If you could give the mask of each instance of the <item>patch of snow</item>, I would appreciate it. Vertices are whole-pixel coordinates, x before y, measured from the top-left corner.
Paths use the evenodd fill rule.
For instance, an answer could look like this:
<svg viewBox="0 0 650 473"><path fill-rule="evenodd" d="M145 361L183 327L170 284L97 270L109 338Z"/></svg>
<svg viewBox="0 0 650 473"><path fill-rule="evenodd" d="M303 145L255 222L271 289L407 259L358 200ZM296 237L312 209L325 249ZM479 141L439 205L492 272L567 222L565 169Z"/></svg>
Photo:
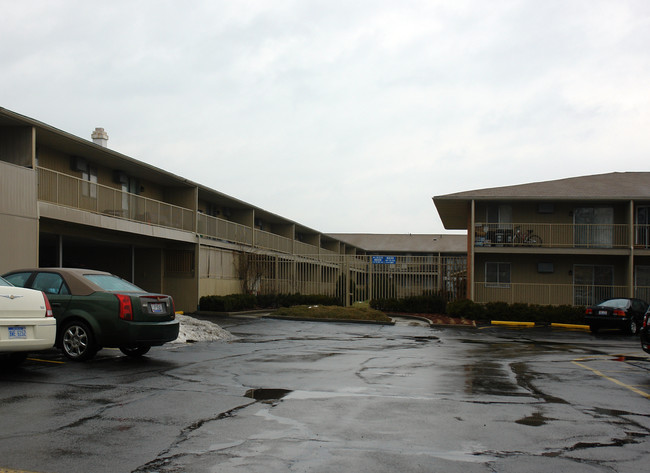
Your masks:
<svg viewBox="0 0 650 473"><path fill-rule="evenodd" d="M178 338L171 343L183 343L205 341L217 341L215 340L230 341L237 340L238 338L226 330L223 329L218 325L210 321L197 319L190 316L177 314L177 317L180 323L180 328Z"/></svg>

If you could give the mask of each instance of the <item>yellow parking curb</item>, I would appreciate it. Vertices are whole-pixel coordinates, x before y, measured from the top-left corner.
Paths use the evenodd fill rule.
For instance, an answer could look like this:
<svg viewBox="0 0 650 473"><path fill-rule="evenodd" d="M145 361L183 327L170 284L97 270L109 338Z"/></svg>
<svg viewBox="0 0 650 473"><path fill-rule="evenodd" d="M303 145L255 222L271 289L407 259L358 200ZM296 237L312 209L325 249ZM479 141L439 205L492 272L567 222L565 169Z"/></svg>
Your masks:
<svg viewBox="0 0 650 473"><path fill-rule="evenodd" d="M550 323L552 327L556 327L572 329L589 330L589 326L588 325L570 324L554 323Z"/></svg>
<svg viewBox="0 0 650 473"><path fill-rule="evenodd" d="M531 327L535 326L535 322L526 322L506 321L491 321L492 326L493 325L498 325L519 326L526 326Z"/></svg>

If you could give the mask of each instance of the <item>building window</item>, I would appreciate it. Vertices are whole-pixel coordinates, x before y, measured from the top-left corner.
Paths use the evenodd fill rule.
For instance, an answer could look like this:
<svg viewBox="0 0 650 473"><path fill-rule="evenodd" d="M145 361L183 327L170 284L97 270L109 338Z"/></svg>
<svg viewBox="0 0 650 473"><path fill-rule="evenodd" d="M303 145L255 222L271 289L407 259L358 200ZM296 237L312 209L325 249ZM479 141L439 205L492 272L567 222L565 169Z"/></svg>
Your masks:
<svg viewBox="0 0 650 473"><path fill-rule="evenodd" d="M643 265L639 265L635 267L635 297L642 299L646 301L650 300L650 266Z"/></svg>
<svg viewBox="0 0 650 473"><path fill-rule="evenodd" d="M486 219L491 228L512 228L512 206L508 204L492 204L487 206L486 211Z"/></svg>
<svg viewBox="0 0 650 473"><path fill-rule="evenodd" d="M511 280L511 270L510 263L492 262L488 262L485 267L486 281L486 285L492 287L509 287Z"/></svg>
<svg viewBox="0 0 650 473"><path fill-rule="evenodd" d="M573 268L574 300L574 305L594 305L606 299L613 297L614 267L610 265L579 265L575 264Z"/></svg>
<svg viewBox="0 0 650 473"><path fill-rule="evenodd" d="M584 208L576 208L573 213L574 217L574 245L577 247L600 248L612 248L613 243L614 215L613 207L586 207Z"/></svg>
<svg viewBox="0 0 650 473"><path fill-rule="evenodd" d="M86 197L97 198L97 171L95 167L88 165L86 165L82 172L82 195Z"/></svg>

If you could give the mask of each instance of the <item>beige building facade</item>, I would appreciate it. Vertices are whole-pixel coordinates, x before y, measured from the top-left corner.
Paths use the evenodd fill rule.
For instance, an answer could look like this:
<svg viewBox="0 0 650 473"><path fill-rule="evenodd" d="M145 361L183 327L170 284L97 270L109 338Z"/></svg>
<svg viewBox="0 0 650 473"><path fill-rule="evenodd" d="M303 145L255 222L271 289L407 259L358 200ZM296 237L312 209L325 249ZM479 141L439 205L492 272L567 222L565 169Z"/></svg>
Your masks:
<svg viewBox="0 0 650 473"><path fill-rule="evenodd" d="M433 200L446 229L467 229L468 297L477 302L499 301L544 304L590 305L608 297L638 297L650 301L650 172L628 172L586 176L520 185L470 191L434 197Z"/></svg>
<svg viewBox="0 0 650 473"><path fill-rule="evenodd" d="M27 267L85 267L110 271L148 290L173 295L178 310L194 311L203 295L224 295L244 292L322 294L340 296L346 303L371 298L381 288L387 287L396 296L410 295L445 286L442 279L449 272L440 270L440 251L433 242L418 262L407 254L380 260L352 241L323 233L155 167L110 149L108 132L100 128L95 129L89 141L28 117L0 107L0 273ZM410 279L402 278L416 272Z"/></svg>

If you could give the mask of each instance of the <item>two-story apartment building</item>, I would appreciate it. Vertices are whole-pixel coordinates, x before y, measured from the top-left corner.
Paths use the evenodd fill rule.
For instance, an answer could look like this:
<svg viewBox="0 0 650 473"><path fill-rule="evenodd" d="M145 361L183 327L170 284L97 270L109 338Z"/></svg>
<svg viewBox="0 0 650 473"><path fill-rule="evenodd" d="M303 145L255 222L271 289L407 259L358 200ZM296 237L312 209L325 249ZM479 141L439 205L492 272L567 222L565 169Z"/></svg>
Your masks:
<svg viewBox="0 0 650 473"><path fill-rule="evenodd" d="M456 193L434 197L433 200L446 229L467 229L468 298L479 302L500 301L545 304L587 305L608 297L637 297L650 300L650 172L628 172L595 175Z"/></svg>
<svg viewBox="0 0 650 473"><path fill-rule="evenodd" d="M173 294L179 310L194 310L201 295L239 293L245 280L243 254L265 259L269 271L265 276L274 280L269 289L288 292L333 291L341 266L325 261L325 257L355 257L357 248L290 220L107 148L108 134L102 129L96 129L92 136L93 141L80 138L28 117L0 108L0 273L17 268L59 266L86 267L110 271L148 290ZM310 270L308 280L300 274L307 266Z"/></svg>
<svg viewBox="0 0 650 473"><path fill-rule="evenodd" d="M150 291L172 294L179 310L195 311L201 296L247 292L264 293L291 293L336 295L349 302L371 298L382 288L389 288L395 296L411 295L442 287L448 271L441 270L434 241L425 249L422 263L400 257L374 258L360 246L332 235L328 235L110 149L107 132L98 127L92 134L92 141L75 136L28 117L0 108L0 273L27 267L83 267L110 271Z"/></svg>

